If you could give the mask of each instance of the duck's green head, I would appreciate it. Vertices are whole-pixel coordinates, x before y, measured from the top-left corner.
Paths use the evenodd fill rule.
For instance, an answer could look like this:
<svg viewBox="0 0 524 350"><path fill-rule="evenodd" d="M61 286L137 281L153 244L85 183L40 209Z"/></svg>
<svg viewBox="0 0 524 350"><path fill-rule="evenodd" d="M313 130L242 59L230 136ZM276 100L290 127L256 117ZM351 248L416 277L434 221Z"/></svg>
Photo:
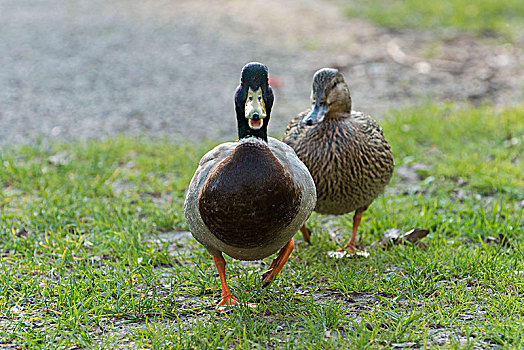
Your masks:
<svg viewBox="0 0 524 350"><path fill-rule="evenodd" d="M252 62L245 65L242 70L240 84L237 88L235 94L235 107L238 127L239 139L251 136L259 137L267 141L267 128L274 99L273 91L268 81L268 70L266 66L260 63Z"/></svg>
<svg viewBox="0 0 524 350"><path fill-rule="evenodd" d="M311 125L322 122L324 118L333 115L338 115L351 112L351 99L348 86L345 81L343 76L337 69L329 68L324 68L319 70L315 73L313 78L311 98L312 102L311 111L303 118L302 122Z"/></svg>

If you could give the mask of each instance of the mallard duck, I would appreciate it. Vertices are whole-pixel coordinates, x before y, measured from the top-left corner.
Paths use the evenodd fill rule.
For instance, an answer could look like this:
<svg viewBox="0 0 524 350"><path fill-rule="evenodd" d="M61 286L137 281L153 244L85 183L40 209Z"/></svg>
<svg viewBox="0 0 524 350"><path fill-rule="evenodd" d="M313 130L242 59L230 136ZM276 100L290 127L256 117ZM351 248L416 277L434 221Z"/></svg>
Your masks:
<svg viewBox="0 0 524 350"><path fill-rule="evenodd" d="M394 162L390 146L384 137L381 127L368 115L351 110L352 104L349 89L342 74L337 69L325 68L319 70L314 74L312 86L312 107L301 113L289 123L283 141L292 147L298 156L308 168L315 181L317 192L316 213L340 215L354 211L352 235L348 243L338 251L346 250L354 252L356 235L363 213L376 198L382 193L392 177L394 166ZM310 242L310 230L304 226L301 229L305 241Z"/></svg>
<svg viewBox="0 0 524 350"><path fill-rule="evenodd" d="M294 235L310 216L315 206L316 198L315 184L305 165L300 161L291 147L280 141L267 136L267 129L274 98L272 89L268 82L268 71L265 65L254 62L244 66L241 73L241 81L235 92L235 105L239 141L220 144L209 152L201 159L189 186L185 202L185 216L191 233L208 251L213 257L221 279L222 297L218 306L237 304L238 300L232 296L226 281L224 253L238 260L260 260L281 249L262 277L263 286L267 286L281 270L294 248Z"/></svg>

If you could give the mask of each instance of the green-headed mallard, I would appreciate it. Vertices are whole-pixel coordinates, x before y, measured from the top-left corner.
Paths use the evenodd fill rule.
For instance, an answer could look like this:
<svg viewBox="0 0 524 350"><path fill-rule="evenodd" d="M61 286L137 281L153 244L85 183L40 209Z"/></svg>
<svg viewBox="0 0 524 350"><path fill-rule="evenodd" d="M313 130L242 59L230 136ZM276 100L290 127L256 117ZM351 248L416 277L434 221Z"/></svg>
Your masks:
<svg viewBox="0 0 524 350"><path fill-rule="evenodd" d="M299 115L289 123L283 141L292 147L298 156L308 168L315 181L317 192L317 200L315 211L322 214L332 214L339 215L355 211L351 238L343 249L354 250L356 234L363 213L382 192L390 180L394 169L394 162L390 146L385 139L381 128L371 117L360 112L351 111L351 101L349 89L342 74L336 69L325 68L317 71L313 78L311 99L312 107ZM304 225L301 229L305 241L310 241L310 231Z"/></svg>
<svg viewBox="0 0 524 350"><path fill-rule="evenodd" d="M250 63L242 68L241 82L235 93L235 105L239 140L218 145L202 158L189 187L185 203L185 215L189 228L193 235L213 256L221 279L222 299L218 306L235 304L239 301L232 296L226 282L224 253L234 258L242 260L261 260L281 249L262 278L264 286L268 285L280 271L294 248L294 234L305 222L315 208L316 194L314 182L306 167L299 159L291 147L276 139L267 137L267 129L274 97L268 82L268 71L265 65L258 63Z"/></svg>

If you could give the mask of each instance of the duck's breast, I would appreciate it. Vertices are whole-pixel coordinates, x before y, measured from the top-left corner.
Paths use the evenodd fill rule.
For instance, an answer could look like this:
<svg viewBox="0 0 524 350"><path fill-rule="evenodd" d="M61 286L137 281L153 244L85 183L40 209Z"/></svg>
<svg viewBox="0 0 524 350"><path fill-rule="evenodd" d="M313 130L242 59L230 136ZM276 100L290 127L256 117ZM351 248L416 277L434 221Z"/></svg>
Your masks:
<svg viewBox="0 0 524 350"><path fill-rule="evenodd" d="M229 246L242 249L249 249L264 246L268 247L274 244L280 245L282 240L281 233L291 223L298 213L302 198L302 193L296 186L289 173L271 151L267 144L260 142L243 142L238 145L231 154L218 165L209 175L201 190L198 201L198 208L203 221L211 233L220 241Z"/></svg>

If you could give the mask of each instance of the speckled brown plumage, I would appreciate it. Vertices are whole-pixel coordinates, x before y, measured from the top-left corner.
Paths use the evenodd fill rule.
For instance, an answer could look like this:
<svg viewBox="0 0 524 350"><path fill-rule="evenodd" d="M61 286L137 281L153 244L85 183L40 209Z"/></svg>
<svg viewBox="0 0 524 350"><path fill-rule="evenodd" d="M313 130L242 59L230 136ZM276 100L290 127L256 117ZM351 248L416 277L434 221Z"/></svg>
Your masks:
<svg viewBox="0 0 524 350"><path fill-rule="evenodd" d="M308 168L315 182L317 189L317 203L315 209L318 213L339 215L358 210L366 210L371 203L384 189L392 175L394 165L390 147L384 138L381 128L369 117L359 112L353 112L348 117L337 119L326 119L322 122L313 126L308 126L300 122L302 115L294 119L290 124L283 141L293 147L298 156Z"/></svg>
<svg viewBox="0 0 524 350"><path fill-rule="evenodd" d="M390 146L385 139L381 128L371 117L360 112L351 111L351 100L348 87L341 73L333 69L321 69L314 75L312 96L313 104L312 108L300 114L289 123L283 141L292 147L309 170L315 182L317 191L317 201L315 209L318 213L339 215L351 212L361 213L383 192L393 173L394 163ZM306 124L315 109L321 114L325 111L325 116L312 126Z"/></svg>

